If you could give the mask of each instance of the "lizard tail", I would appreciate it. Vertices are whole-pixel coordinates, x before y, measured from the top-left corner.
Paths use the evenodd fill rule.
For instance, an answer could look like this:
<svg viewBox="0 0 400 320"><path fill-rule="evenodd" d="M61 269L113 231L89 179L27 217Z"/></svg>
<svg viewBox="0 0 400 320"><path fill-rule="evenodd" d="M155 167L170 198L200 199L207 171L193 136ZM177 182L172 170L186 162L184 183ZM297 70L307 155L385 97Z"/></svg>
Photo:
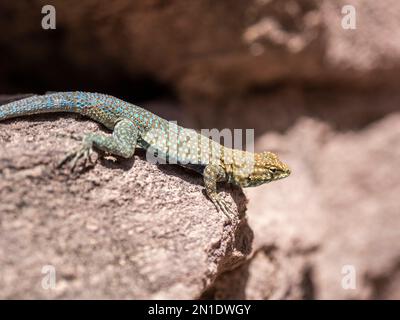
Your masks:
<svg viewBox="0 0 400 320"><path fill-rule="evenodd" d="M88 103L84 103L88 100L90 94L81 92L65 92L63 93L56 93L39 96L33 96L20 100L15 101L4 105L0 105L0 121L11 118L28 115L44 113L61 112L66 112L83 113L83 110Z"/></svg>

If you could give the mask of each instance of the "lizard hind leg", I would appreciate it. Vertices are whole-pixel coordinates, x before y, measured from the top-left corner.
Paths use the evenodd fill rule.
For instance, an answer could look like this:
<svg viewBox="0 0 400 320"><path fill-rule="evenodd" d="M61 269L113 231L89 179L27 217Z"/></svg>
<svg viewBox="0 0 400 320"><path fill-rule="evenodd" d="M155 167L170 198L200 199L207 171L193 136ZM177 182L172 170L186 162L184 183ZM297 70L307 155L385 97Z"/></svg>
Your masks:
<svg viewBox="0 0 400 320"><path fill-rule="evenodd" d="M70 153L59 163L58 167L62 166L67 162L71 161L71 170L74 170L78 161L82 158L86 161L92 162L90 156L94 147L100 150L105 151L111 154L120 156L126 158L132 157L135 151L137 141L139 133L138 129L133 122L127 119L122 119L116 124L112 135L108 135L101 133L90 133L85 136L80 147L74 151Z"/></svg>

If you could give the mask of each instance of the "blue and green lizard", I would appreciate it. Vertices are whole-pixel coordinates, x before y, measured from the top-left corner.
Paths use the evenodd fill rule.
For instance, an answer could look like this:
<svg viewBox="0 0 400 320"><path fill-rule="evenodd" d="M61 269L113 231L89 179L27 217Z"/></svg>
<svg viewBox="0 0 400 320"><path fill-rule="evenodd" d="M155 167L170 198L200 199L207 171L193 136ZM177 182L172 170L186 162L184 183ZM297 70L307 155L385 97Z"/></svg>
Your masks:
<svg viewBox="0 0 400 320"><path fill-rule="evenodd" d="M142 148L157 159L161 159L167 163L175 163L194 170L202 174L207 195L217 208L228 216L233 216L233 210L217 192L217 183L224 181L243 187L256 186L286 177L291 173L289 167L284 163L272 152L253 153L226 147L211 139L193 130L181 127L154 114L142 108L105 94L81 92L63 92L38 96L34 96L0 106L0 120L41 113L66 112L79 113L92 119L113 131L112 135L100 133L89 133L84 137L80 148L67 155L60 165L70 161L72 170L76 166L78 159L90 160L93 147L124 158L132 157L137 147Z"/></svg>

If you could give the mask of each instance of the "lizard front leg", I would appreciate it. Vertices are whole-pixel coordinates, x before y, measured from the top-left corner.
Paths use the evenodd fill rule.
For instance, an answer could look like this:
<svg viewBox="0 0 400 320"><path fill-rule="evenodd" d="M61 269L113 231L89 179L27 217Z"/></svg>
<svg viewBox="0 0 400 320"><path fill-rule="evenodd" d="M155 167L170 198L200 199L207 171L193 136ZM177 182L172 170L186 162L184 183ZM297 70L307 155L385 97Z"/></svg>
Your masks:
<svg viewBox="0 0 400 320"><path fill-rule="evenodd" d="M113 133L111 136L100 133L90 133L85 136L79 149L69 154L60 162L59 166L62 166L66 162L71 160L71 169L74 169L78 160L82 158L90 161L90 156L94 147L101 150L126 158L132 157L135 151L136 143L139 135L138 128L133 123L133 122L127 119L122 119L115 125Z"/></svg>
<svg viewBox="0 0 400 320"><path fill-rule="evenodd" d="M204 183L207 195L214 204L218 210L223 212L227 217L231 219L234 215L234 213L230 206L226 202L217 192L217 182L226 180L226 174L224 170L220 165L214 164L208 164L205 168L203 173L204 177Z"/></svg>

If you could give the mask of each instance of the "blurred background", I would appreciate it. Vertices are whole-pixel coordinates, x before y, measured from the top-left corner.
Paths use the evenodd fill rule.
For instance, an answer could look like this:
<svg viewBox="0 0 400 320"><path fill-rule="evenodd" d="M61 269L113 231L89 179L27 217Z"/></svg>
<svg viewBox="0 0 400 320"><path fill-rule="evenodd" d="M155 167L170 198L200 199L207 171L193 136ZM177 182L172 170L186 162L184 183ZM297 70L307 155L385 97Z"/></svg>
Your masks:
<svg viewBox="0 0 400 320"><path fill-rule="evenodd" d="M223 275L204 296L209 298L292 299L387 299L400 298L400 123L400 3L395 0L376 1L372 0L259 0L243 1L179 0L49 1L0 1L0 95L8 95L80 90L106 93L142 106L184 126L195 128L254 128L256 137L256 149L277 152L292 168L293 176L280 182L244 191L249 199L247 214L254 233L253 256L239 269ZM43 30L41 7L49 4L56 8L56 29ZM346 287L343 278L352 270L356 272L356 287ZM351 5L355 14L354 28L349 28L349 11L342 11L345 5Z"/></svg>

